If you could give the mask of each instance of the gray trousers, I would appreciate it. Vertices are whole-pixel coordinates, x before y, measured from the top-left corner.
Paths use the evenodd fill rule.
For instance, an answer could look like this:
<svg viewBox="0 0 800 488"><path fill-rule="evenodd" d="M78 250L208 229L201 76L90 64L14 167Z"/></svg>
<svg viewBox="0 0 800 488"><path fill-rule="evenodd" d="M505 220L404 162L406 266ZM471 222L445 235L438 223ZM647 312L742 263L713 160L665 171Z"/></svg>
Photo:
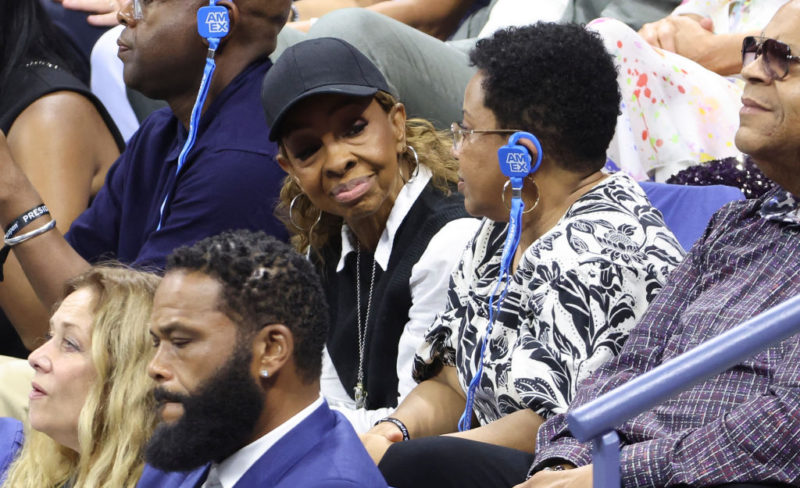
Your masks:
<svg viewBox="0 0 800 488"><path fill-rule="evenodd" d="M276 49L272 56L273 61L290 45L309 37L335 37L344 39L365 54L383 73L395 95L403 102L410 117L420 117L430 120L437 128L447 129L453 121L460 121L463 96L466 85L475 72L474 68L469 66L467 52L475 43L474 39L458 41L443 42L402 23L365 9L354 8L338 10L321 17L307 34L288 28L283 29L279 35Z"/></svg>
<svg viewBox="0 0 800 488"><path fill-rule="evenodd" d="M286 27L279 34L277 47L271 58L275 60L285 48L308 37L335 37L344 39L364 53L383 73L394 92L405 105L410 117L421 117L430 120L437 128L446 129L452 122L461 120L463 94L468 82L475 72L475 68L469 66L468 53L476 43L476 37L453 41L443 42L402 23L362 8L353 8L334 11L322 17L313 25L308 35ZM585 22L601 15L617 16L627 23L637 26L667 15L681 1L677 0L572 0L562 21ZM496 0L472 17L458 35L475 36Z"/></svg>

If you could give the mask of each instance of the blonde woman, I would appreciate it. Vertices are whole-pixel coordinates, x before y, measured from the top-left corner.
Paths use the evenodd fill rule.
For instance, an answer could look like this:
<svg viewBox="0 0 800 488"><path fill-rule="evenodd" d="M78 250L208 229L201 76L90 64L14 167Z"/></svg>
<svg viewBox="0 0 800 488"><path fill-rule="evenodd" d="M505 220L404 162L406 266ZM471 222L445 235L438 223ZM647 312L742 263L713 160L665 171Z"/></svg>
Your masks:
<svg viewBox="0 0 800 488"><path fill-rule="evenodd" d="M479 224L466 213L461 196L455 192L458 166L450 153L451 141L424 120L407 120L405 109L390 93L383 75L364 55L345 42L334 38L310 39L288 48L266 75L262 89L262 100L271 130L270 138L280 143L279 165L289 174L281 193L281 201L288 214L287 228L294 233L298 250L309 253L321 274L331 312L321 383L322 392L330 404L348 417L358 432L363 432L382 419L415 385L411 375L413 356L434 316L444 307L449 277L463 248Z"/></svg>
<svg viewBox="0 0 800 488"><path fill-rule="evenodd" d="M102 266L91 269L69 282L63 299L51 317L49 340L29 355L29 362L35 371L30 396L28 436L23 440L21 422L11 419L0 419L0 484L3 488L116 487L135 487L144 465L142 450L154 427L156 413L150 393L152 385L145 372L152 350L146 326L158 277L153 275L119 267Z"/></svg>

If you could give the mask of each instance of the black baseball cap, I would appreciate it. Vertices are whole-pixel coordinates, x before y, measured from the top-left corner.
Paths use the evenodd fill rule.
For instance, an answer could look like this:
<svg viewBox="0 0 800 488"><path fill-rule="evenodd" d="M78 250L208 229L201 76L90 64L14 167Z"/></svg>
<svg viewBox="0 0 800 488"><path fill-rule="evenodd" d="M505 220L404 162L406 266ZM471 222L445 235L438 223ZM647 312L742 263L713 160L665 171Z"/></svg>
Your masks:
<svg viewBox="0 0 800 488"><path fill-rule="evenodd" d="M281 55L277 61L268 71L263 81L261 93L261 98L268 125L270 126L269 139L273 141L278 138L280 126L288 110L297 103L307 97L318 94L340 94L356 96L373 96L378 90L391 93L385 78L372 62L352 45L341 39L327 37L306 40L289 47Z"/></svg>

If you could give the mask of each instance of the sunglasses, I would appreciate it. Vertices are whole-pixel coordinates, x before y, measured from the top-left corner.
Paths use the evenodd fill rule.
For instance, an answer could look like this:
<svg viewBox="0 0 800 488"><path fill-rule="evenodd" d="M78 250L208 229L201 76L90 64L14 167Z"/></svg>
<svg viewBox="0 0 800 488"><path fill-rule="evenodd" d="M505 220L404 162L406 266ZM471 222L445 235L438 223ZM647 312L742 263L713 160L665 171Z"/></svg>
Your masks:
<svg viewBox="0 0 800 488"><path fill-rule="evenodd" d="M774 39L752 36L748 36L744 38L742 48L742 63L744 68L761 56L763 66L770 77L774 80L783 80L788 74L790 61L795 62L800 61L800 56L792 56L791 49L787 44Z"/></svg>

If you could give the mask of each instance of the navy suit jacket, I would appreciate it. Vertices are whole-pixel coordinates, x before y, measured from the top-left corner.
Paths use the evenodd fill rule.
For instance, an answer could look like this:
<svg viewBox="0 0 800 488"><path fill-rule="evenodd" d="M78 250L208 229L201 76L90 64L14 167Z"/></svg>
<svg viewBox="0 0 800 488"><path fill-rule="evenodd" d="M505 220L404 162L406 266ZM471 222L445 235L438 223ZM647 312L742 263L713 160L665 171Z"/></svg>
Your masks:
<svg viewBox="0 0 800 488"><path fill-rule="evenodd" d="M339 413L331 410L325 402L272 446L243 476L235 486L239 488L255 487L264 488L348 488L353 487L386 488L387 484L366 451L349 422ZM146 466L137 488L198 488L205 481L210 464L193 471L168 473Z"/></svg>
<svg viewBox="0 0 800 488"><path fill-rule="evenodd" d="M8 469L14 460L24 441L24 437L22 423L15 419L11 418L0 418L0 483L1 485Z"/></svg>

